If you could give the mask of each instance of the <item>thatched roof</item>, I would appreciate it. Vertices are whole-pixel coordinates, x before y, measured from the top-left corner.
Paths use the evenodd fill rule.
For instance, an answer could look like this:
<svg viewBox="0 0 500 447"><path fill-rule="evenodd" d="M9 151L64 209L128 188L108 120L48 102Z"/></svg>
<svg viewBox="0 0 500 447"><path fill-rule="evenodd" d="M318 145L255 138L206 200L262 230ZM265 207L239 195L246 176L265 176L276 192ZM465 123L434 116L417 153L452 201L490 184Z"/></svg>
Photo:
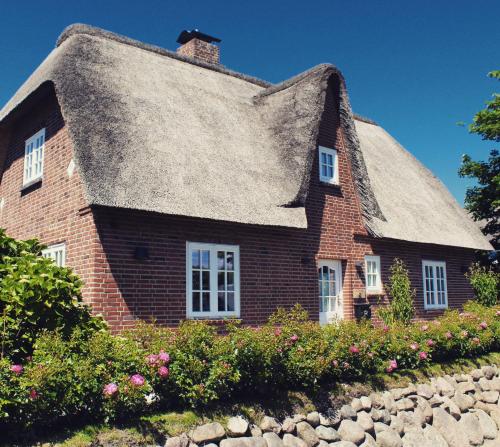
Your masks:
<svg viewBox="0 0 500 447"><path fill-rule="evenodd" d="M474 222L457 202L441 181L409 152L405 149L380 126L356 120L356 129L372 188L383 216L382 219L374 217L369 221L369 229L372 234L384 237L411 241L491 250L491 246Z"/></svg>
<svg viewBox="0 0 500 447"><path fill-rule="evenodd" d="M202 63L172 52L89 26L75 25L65 30L59 39L57 46L0 112L0 143L9 118L32 93L48 83L53 85L75 149L75 158L90 204L153 211L162 213L252 224L305 228L307 223L304 207L327 85L335 81L340 87L340 118L349 146L349 153L368 229L378 236L488 249L481 235L470 228L468 218L458 212L459 207L442 185L436 195L443 194L443 200L450 204L437 220L431 206L414 210L411 199L400 203L406 207L399 215L410 216L418 227L421 212L429 213L428 224L419 232L399 217L385 198L391 195L377 187L389 171L372 165L377 158L370 149L370 141L381 143L380 153L386 150L386 142L376 138L381 128L365 123L358 125L362 144L360 149L343 77L332 65L321 65L283 83L275 85L213 65ZM430 173L400 147L402 155L397 159L423 177L420 182L427 187L435 186L426 180ZM445 222L463 231L454 239L443 229ZM409 184L396 184L397 175L390 182L402 198ZM370 127L374 129L373 138L366 135ZM368 173L362 156L367 156Z"/></svg>

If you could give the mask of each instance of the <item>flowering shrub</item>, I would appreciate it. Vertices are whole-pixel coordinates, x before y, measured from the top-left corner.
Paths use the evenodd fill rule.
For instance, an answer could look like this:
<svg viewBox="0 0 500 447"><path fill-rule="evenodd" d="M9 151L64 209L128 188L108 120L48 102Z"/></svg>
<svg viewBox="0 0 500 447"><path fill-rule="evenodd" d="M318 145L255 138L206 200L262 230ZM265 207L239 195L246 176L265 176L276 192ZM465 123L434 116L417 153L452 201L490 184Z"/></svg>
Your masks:
<svg viewBox="0 0 500 447"><path fill-rule="evenodd" d="M220 336L215 328L204 322L187 321L175 330L143 324L119 337L102 330L91 334L77 328L69 338L56 331L43 333L37 338L32 355L19 359L17 355L0 360L0 430L14 430L42 424L46 426L78 418L79 421L120 419L162 407L206 405L238 393L263 393L292 388L309 388L338 381L363 378L368 374L397 372L402 369L417 368L434 361L476 355L500 349L500 308L480 306L476 301L465 304L463 312L449 311L435 321L405 325L396 322L388 326L374 327L368 322L344 321L323 327L307 319L307 315L299 306L288 312L281 309L272 316L267 324L259 328L243 327L233 322L228 323L225 334Z"/></svg>

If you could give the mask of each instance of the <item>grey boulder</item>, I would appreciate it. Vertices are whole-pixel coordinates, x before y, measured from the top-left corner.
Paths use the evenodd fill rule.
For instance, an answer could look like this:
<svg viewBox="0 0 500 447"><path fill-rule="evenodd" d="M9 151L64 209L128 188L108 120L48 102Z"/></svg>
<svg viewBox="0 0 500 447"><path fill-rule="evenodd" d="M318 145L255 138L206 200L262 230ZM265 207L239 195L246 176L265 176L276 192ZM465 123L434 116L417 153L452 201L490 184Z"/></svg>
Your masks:
<svg viewBox="0 0 500 447"><path fill-rule="evenodd" d="M221 439L225 436L225 431L222 425L217 422L213 422L195 428L188 433L190 439L197 444L201 444L206 443L215 442Z"/></svg>
<svg viewBox="0 0 500 447"><path fill-rule="evenodd" d="M342 440L351 442L355 444L359 444L363 442L365 438L365 433L362 427L358 423L348 419L344 419L341 423L339 427L338 432Z"/></svg>

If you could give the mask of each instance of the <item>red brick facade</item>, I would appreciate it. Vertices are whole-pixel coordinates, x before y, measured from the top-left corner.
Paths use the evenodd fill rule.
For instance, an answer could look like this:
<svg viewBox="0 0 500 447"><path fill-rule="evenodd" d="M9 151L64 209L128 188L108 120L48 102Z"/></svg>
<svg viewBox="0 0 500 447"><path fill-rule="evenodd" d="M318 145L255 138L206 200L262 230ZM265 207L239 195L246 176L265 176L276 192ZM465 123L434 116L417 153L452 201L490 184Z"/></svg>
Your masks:
<svg viewBox="0 0 500 447"><path fill-rule="evenodd" d="M68 170L73 154L71 142L54 94L46 98L14 122L0 186L0 198L5 199L0 215L0 225L11 235L18 238L39 237L46 245L65 241L67 253L66 264L80 274L85 283L84 297L98 313L102 313L115 329L122 329L137 319L154 319L161 324L174 325L186 317L186 241L231 244L240 246L241 317L245 323L260 324L279 306L290 307L299 302L310 312L311 318L318 319L319 306L316 263L320 259L342 260L344 311L345 318L353 318L353 289L364 289L364 284L357 263L362 263L366 254L381 255L382 280L387 282L388 268L396 256L402 258L410 269L413 286L417 289L416 305L420 319L436 315L423 310L422 277L422 258L446 261L449 306L457 307L472 296L463 272L473 259L473 250L369 238L364 228L341 129L338 124L338 89L333 85L329 88L318 144L338 149L339 175L340 185L334 186L318 182L318 161L314 165L306 208L309 226L306 230L255 226L108 208L88 208L77 169L70 177ZM24 141L43 127L46 128L45 162L43 182L21 192L24 151ZM147 247L149 254L148 260L138 260L133 256L137 247ZM380 297L370 297L375 305Z"/></svg>

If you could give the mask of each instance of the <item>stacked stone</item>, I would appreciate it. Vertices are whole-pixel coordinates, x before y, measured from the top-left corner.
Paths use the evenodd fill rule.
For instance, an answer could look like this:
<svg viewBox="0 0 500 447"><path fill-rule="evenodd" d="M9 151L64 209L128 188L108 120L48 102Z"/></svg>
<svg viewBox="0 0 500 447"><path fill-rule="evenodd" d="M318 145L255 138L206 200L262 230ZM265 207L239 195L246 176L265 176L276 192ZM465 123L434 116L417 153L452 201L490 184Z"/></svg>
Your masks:
<svg viewBox="0 0 500 447"><path fill-rule="evenodd" d="M265 415L258 426L251 424L240 416L230 418L226 428L216 422L200 426L181 436L168 439L164 447L327 447L459 447L482 446L487 447L500 446L500 382L499 371L496 366L486 366L470 373L434 378L428 383L408 386L353 399L350 404L337 409L330 409L327 416L317 412L289 417L280 422L274 418Z"/></svg>

